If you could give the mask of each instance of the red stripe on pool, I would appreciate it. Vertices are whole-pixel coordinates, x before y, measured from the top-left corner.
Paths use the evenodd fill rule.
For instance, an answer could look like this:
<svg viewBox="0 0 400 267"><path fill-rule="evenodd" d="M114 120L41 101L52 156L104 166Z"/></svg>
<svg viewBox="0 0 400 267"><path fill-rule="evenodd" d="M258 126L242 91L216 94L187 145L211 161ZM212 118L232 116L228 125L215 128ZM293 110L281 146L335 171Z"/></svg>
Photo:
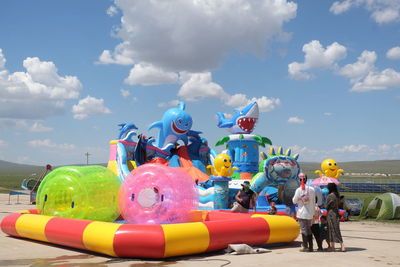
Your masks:
<svg viewBox="0 0 400 267"><path fill-rule="evenodd" d="M24 214L16 213L15 213L10 215L9 215L4 218L1 223L1 228L3 232L9 235L18 237L21 236L17 233L15 225L18 218Z"/></svg>
<svg viewBox="0 0 400 267"><path fill-rule="evenodd" d="M83 249L86 249L83 242L83 233L88 224L89 224L93 221L87 220L79 220L64 218L53 218L46 224L45 231L45 235L49 242L61 245Z"/></svg>
<svg viewBox="0 0 400 267"><path fill-rule="evenodd" d="M204 222L208 229L210 236L210 244L207 251L211 251L226 248L227 244L236 244L245 243L250 245L266 243L269 238L270 230L269 226L265 219L261 218L243 218L239 219L227 220L210 221ZM233 230L235 234L231 234Z"/></svg>
<svg viewBox="0 0 400 267"><path fill-rule="evenodd" d="M114 250L115 254L119 257L129 257L152 258L163 258L165 249L165 239L163 230L161 225L136 225L124 224L119 227L115 234L114 241Z"/></svg>

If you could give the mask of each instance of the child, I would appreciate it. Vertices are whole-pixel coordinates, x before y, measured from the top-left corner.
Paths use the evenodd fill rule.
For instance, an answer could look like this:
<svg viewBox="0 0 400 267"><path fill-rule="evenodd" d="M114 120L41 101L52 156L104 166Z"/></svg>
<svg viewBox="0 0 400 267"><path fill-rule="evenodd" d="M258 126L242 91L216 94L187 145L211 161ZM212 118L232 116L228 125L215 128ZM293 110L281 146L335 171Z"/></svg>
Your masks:
<svg viewBox="0 0 400 267"><path fill-rule="evenodd" d="M270 203L271 207L271 208L269 212L270 215L276 215L277 213L277 209L275 203L276 202L272 202Z"/></svg>
<svg viewBox="0 0 400 267"><path fill-rule="evenodd" d="M330 244L328 238L327 223L327 219L325 215L322 215L320 218L320 223L319 227L320 233L320 240L322 245L324 239L326 241L328 245L328 249L330 248Z"/></svg>
<svg viewBox="0 0 400 267"><path fill-rule="evenodd" d="M320 229L320 218L321 212L319 207L317 203L315 204L314 215L312 221L311 231L317 243L318 249L318 251L323 251L322 244L321 234Z"/></svg>

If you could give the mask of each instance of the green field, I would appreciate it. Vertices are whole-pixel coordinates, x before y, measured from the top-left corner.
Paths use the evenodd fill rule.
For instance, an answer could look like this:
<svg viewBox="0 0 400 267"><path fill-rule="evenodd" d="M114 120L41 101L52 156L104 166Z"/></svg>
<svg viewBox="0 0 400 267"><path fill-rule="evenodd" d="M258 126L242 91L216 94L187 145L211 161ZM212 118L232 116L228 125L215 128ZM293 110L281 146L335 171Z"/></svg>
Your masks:
<svg viewBox="0 0 400 267"><path fill-rule="evenodd" d="M36 173L36 177L38 177L42 174L45 169L45 167L17 164L0 161L0 187L3 187L15 190L20 190L22 182L25 178L29 178L32 174ZM1 193L8 193L8 190L0 190Z"/></svg>
<svg viewBox="0 0 400 267"><path fill-rule="evenodd" d="M384 177L387 178L400 178L400 160L383 160L379 161L371 161L349 162L338 162L339 167L345 171L345 173L381 173L395 175L390 177ZM300 162L300 165L303 171L311 178L315 178L318 176L313 172L316 170L320 170L320 163L306 162ZM367 177L370 178L375 178L379 179L383 177ZM354 178L352 177L342 176L345 178Z"/></svg>
<svg viewBox="0 0 400 267"><path fill-rule="evenodd" d="M41 175L45 169L45 166L38 166L18 164L0 160L0 187L3 187L15 190L21 189L21 184L24 178L28 178L34 173L36 173L36 177ZM340 167L349 173L355 172L356 173L377 173L400 174L400 160L389 160L385 161L376 161L354 162L348 162L338 163ZM354 181L375 181L379 179L380 181L388 179L399 179L399 176L383 177L350 177L344 176L340 179L347 182ZM317 176L313 171L320 169L320 163L300 162L302 170L308 174L310 178L316 178ZM345 193L345 195L350 194L349 197L352 196L359 198L365 198L363 194L359 193L361 195L354 195L355 193ZM9 192L3 190L2 192ZM106 164L100 164L104 166Z"/></svg>

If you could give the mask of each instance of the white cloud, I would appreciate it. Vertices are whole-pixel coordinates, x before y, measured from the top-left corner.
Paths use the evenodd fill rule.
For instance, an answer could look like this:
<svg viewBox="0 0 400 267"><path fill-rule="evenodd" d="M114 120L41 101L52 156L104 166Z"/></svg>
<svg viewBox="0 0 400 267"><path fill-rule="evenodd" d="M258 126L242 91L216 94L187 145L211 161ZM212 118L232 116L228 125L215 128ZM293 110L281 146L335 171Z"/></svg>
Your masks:
<svg viewBox="0 0 400 267"><path fill-rule="evenodd" d="M345 65L338 73L350 79L351 82L354 83L365 77L369 73L375 69L374 65L376 61L377 57L376 53L373 51L368 51L366 50L362 52L361 56L359 56L357 62L350 64Z"/></svg>
<svg viewBox="0 0 400 267"><path fill-rule="evenodd" d="M351 91L362 92L374 90L385 90L391 88L400 88L400 73L392 69L386 69L382 71L371 72L361 81L356 83L351 89Z"/></svg>
<svg viewBox="0 0 400 267"><path fill-rule="evenodd" d="M334 149L335 152L340 152L344 153L351 152L351 153L356 152L361 152L366 151L370 148L366 145L362 144L358 145L346 145L342 147Z"/></svg>
<svg viewBox="0 0 400 267"><path fill-rule="evenodd" d="M109 15L111 17L116 16L114 15L118 14L118 9L113 5L111 5L107 10L106 12L108 16Z"/></svg>
<svg viewBox="0 0 400 267"><path fill-rule="evenodd" d="M364 92L374 90L385 90L391 88L400 88L400 73L394 70L389 68L382 71L378 70L375 66L375 63L377 59L377 55L374 51L370 51L364 50L359 58L355 63L346 65L338 71L339 74L348 78L353 85L350 91L360 92Z"/></svg>
<svg viewBox="0 0 400 267"><path fill-rule="evenodd" d="M278 107L281 103L280 99L278 98L271 98L264 96L263 96L259 98L254 97L252 98L248 98L247 95L243 94L234 94L236 95L229 96L226 98L225 103L226 105L241 109L248 105L249 104L256 101L259 107L259 111L262 112L269 112L273 110Z"/></svg>
<svg viewBox="0 0 400 267"><path fill-rule="evenodd" d="M291 149L292 155L297 154L299 154L301 159L303 159L303 156L306 155L316 155L320 153L321 151L309 148L305 146L297 145L291 145L287 147L287 149ZM277 150L277 147L275 147L275 150Z"/></svg>
<svg viewBox="0 0 400 267"><path fill-rule="evenodd" d="M76 148L76 146L72 144L66 144L68 143L61 144L57 144L53 142L49 139L45 139L41 140L32 140L28 142L28 145L32 147L39 148L50 148L64 150L72 150Z"/></svg>
<svg viewBox="0 0 400 267"><path fill-rule="evenodd" d="M298 118L300 117L294 116L296 117L291 117L288 119L288 123L299 124L303 124L305 122L304 119Z"/></svg>
<svg viewBox="0 0 400 267"><path fill-rule="evenodd" d="M283 24L296 17L297 4L283 0L255 0L251 1L239 0L222 1L208 0L188 0L166 1L161 0L143 1L116 0L115 4L122 12L121 24L115 35L122 39L123 46L117 46L113 53L105 49L99 62L123 64L117 56L129 57L130 62L146 62L165 70L178 72L182 71L203 72L217 67L226 55L232 52L248 52L261 56L266 50L267 42L273 38L282 35Z"/></svg>
<svg viewBox="0 0 400 267"><path fill-rule="evenodd" d="M397 47L394 47L388 50L386 54L386 57L393 60L397 60L400 59L400 46L395 46Z"/></svg>
<svg viewBox="0 0 400 267"><path fill-rule="evenodd" d="M180 80L183 84L178 93L179 97L186 101L197 101L206 98L214 98L218 99L228 106L234 107L240 109L255 101L258 103L260 112L267 112L271 111L281 104L280 98L270 98L263 96L258 98L254 97L250 98L244 94L238 94L230 95L219 85L213 82L212 81L212 75L210 72L200 73L196 73L180 72Z"/></svg>
<svg viewBox="0 0 400 267"><path fill-rule="evenodd" d="M281 105L281 102L279 98L269 98L265 96L263 96L259 98L252 97L248 103L248 104L252 102L257 101L259 107L259 111L262 112L269 112L276 108L277 108L277 106Z"/></svg>
<svg viewBox="0 0 400 267"><path fill-rule="evenodd" d="M27 120L16 119L12 119L0 118L0 129L9 129L14 128L26 130L30 127Z"/></svg>
<svg viewBox="0 0 400 267"><path fill-rule="evenodd" d="M65 101L71 99L77 99L82 86L77 77L73 76L60 76L54 63L50 61L42 61L36 57L28 57L23 61L23 65L27 72L18 72L10 73L4 68L5 56L0 52L0 64L3 70L0 69L0 118L29 119L42 119L63 113L65 109Z"/></svg>
<svg viewBox="0 0 400 267"><path fill-rule="evenodd" d="M320 149L310 148L306 146L296 144L285 147L291 149L293 154L300 153L300 161L317 162L321 162L327 158L332 158L339 162L348 161L380 160L391 159L400 159L400 144L386 144L374 146L362 145L348 145L337 148L330 149L326 150L326 148Z"/></svg>
<svg viewBox="0 0 400 267"><path fill-rule="evenodd" d="M150 64L143 63L139 63L134 66L131 70L129 75L124 82L130 85L155 85L162 84L177 83L179 78L177 73L173 72L167 72L161 69Z"/></svg>
<svg viewBox="0 0 400 267"><path fill-rule="evenodd" d="M357 7L362 6L371 13L371 16L376 22L381 24L386 23L396 22L400 21L400 2L397 0L347 0L343 1L335 1L332 5L330 9L331 12L336 15L341 14L347 11L352 7Z"/></svg>
<svg viewBox="0 0 400 267"><path fill-rule="evenodd" d="M158 107L164 108L165 107L176 107L179 103L181 101L177 100L172 100L168 102L163 102L158 104Z"/></svg>
<svg viewBox="0 0 400 267"><path fill-rule="evenodd" d="M104 106L104 101L103 99L99 99L89 96L85 98L80 100L78 104L73 106L72 109L73 114L74 112L74 118L77 119L81 120L86 118L90 115L107 114L111 113L111 112L108 108Z"/></svg>
<svg viewBox="0 0 400 267"><path fill-rule="evenodd" d="M373 19L378 23L384 24L382 23L388 23L396 21L399 21L400 15L400 5L396 6L398 7L389 7L382 10L374 10L372 14Z"/></svg>
<svg viewBox="0 0 400 267"><path fill-rule="evenodd" d="M49 127L47 127L38 122L35 122L30 128L29 130L32 132L48 132L53 130L53 128Z"/></svg>
<svg viewBox="0 0 400 267"><path fill-rule="evenodd" d="M104 50L100 56L99 55L99 60L95 63L100 64L110 64L129 65L133 65L134 63L132 52L129 50L127 42L124 42L117 45L114 52L112 52L109 50Z"/></svg>
<svg viewBox="0 0 400 267"><path fill-rule="evenodd" d="M8 145L5 141L0 139L0 148L5 147Z"/></svg>
<svg viewBox="0 0 400 267"><path fill-rule="evenodd" d="M33 121L22 119L0 119L0 129L11 129L16 130L15 133L28 131L31 132L48 132L53 130L53 128L44 126L41 121Z"/></svg>
<svg viewBox="0 0 400 267"><path fill-rule="evenodd" d="M212 82L212 76L210 72L198 73L193 73L181 72L181 80L184 82L180 89L178 93L178 97L179 97L186 101L196 101L200 99L207 98L217 98L222 99L227 96L227 94L220 85L216 84L217 83Z"/></svg>
<svg viewBox="0 0 400 267"><path fill-rule="evenodd" d="M120 92L123 97L126 98L129 96L130 96L130 91L128 90L120 89Z"/></svg>
<svg viewBox="0 0 400 267"><path fill-rule="evenodd" d="M389 151L391 148L391 146L386 144L382 144L384 145L379 145L378 148L378 150L383 151Z"/></svg>
<svg viewBox="0 0 400 267"><path fill-rule="evenodd" d="M226 105L240 108L246 106L250 100L248 98L245 94L241 94L241 93L239 94L235 94L230 96L227 94L224 96L225 102Z"/></svg>
<svg viewBox="0 0 400 267"><path fill-rule="evenodd" d="M341 14L349 10L352 4L352 1L350 0L346 0L342 2L335 1L330 8L330 11L334 14L336 15Z"/></svg>
<svg viewBox="0 0 400 267"><path fill-rule="evenodd" d="M325 48L321 44L318 40L314 40L304 45L302 50L305 54L304 63L293 62L288 65L288 71L291 78L302 80L307 80L313 78L312 74L305 72L312 69L325 69L334 68L337 66L337 62L346 57L347 49L343 46L336 42L333 43Z"/></svg>
<svg viewBox="0 0 400 267"><path fill-rule="evenodd" d="M327 116L331 116L334 114L330 112L324 112L323 115Z"/></svg>
<svg viewBox="0 0 400 267"><path fill-rule="evenodd" d="M6 59L4 56L2 49L0 47L0 71L5 67Z"/></svg>

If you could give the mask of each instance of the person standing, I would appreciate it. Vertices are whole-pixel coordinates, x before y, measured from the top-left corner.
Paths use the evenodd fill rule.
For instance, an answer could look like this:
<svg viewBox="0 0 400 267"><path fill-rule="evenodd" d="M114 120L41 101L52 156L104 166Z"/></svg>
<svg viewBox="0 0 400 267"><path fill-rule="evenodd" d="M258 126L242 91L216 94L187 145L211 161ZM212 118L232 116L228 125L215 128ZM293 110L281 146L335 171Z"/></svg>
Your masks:
<svg viewBox="0 0 400 267"><path fill-rule="evenodd" d="M315 204L314 213L314 217L313 215L311 230L314 237L316 241L318 247L318 251L323 251L322 245L322 241L320 233L320 219L321 211L317 203Z"/></svg>
<svg viewBox="0 0 400 267"><path fill-rule="evenodd" d="M292 198L293 203L298 205L297 216L298 221L300 225L302 237L302 247L300 251L304 252L308 251L313 253L313 243L311 227L315 211L316 199L316 195L315 190L313 187L306 185L307 179L307 174L301 173L298 175L301 186L296 189L293 199ZM320 200L318 197L318 203Z"/></svg>
<svg viewBox="0 0 400 267"><path fill-rule="evenodd" d="M231 210L233 212L249 213L248 212L250 208L254 208L255 211L256 209L256 205L255 201L257 194L253 191L250 188L250 182L248 181L244 181L242 185L242 189L239 190L234 199L238 202L233 203L233 206Z"/></svg>
<svg viewBox="0 0 400 267"><path fill-rule="evenodd" d="M339 206L339 201L340 197L337 188L336 184L332 183L329 183L328 186L329 193L326 199L325 206L327 210L328 237L330 244L330 251L335 251L335 242L340 243L341 247L341 251L345 252L346 250L343 241L341 233L339 224L340 218L338 206Z"/></svg>

